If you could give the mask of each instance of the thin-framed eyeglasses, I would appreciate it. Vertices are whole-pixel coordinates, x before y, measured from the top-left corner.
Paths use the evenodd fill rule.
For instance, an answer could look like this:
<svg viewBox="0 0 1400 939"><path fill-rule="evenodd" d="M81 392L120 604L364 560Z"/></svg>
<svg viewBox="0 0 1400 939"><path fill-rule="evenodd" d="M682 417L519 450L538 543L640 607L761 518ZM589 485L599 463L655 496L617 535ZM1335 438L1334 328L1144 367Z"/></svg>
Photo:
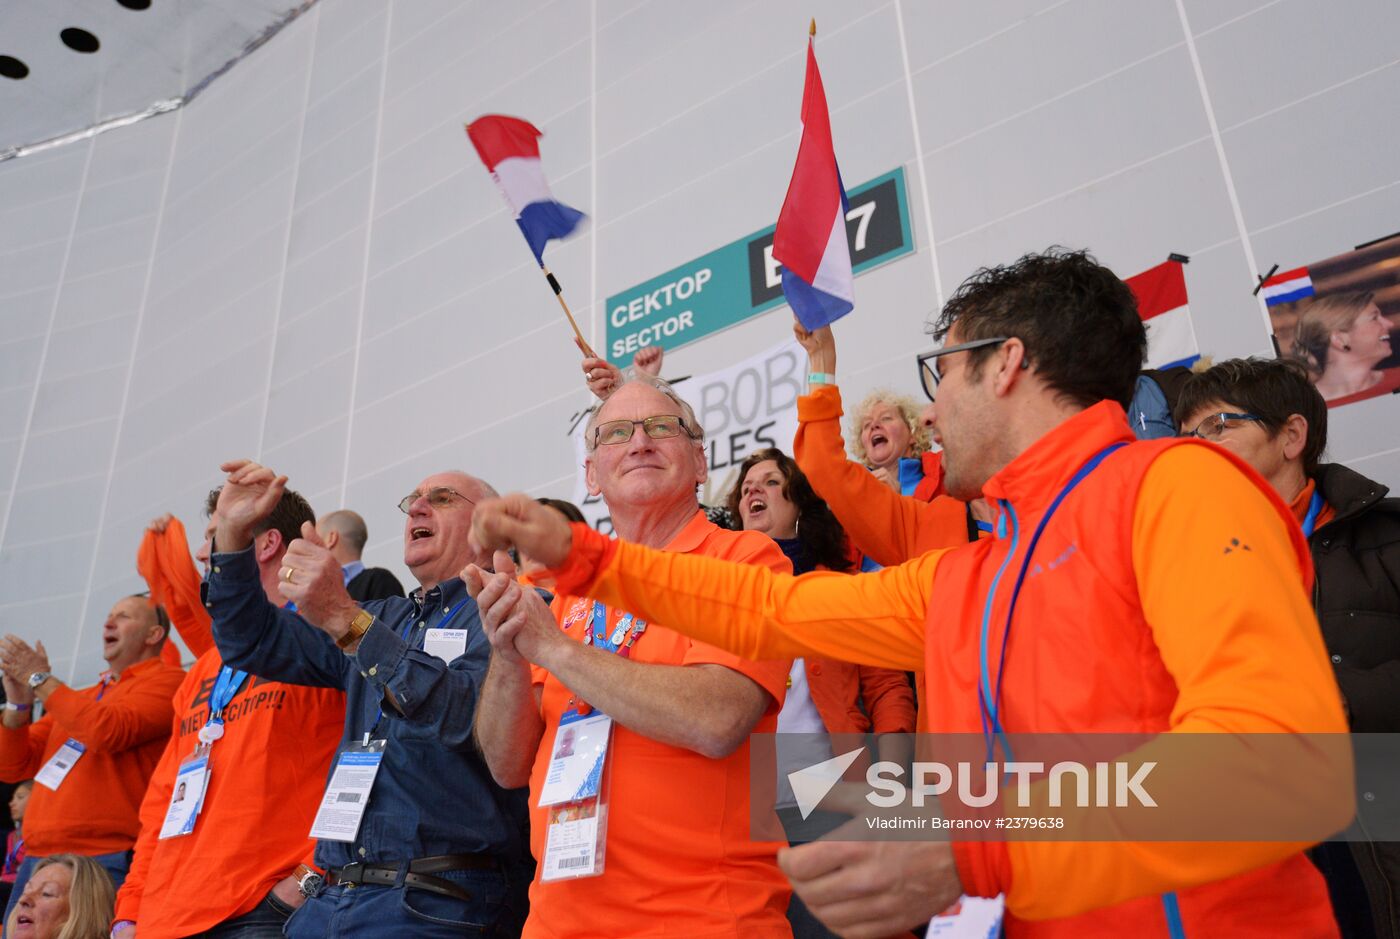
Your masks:
<svg viewBox="0 0 1400 939"><path fill-rule="evenodd" d="M593 442L594 446L621 445L627 443L631 440L637 426L641 426L649 439L662 439L676 437L683 433L692 439L698 439L697 435L686 426L683 418L677 415L656 415L638 420L618 420L603 422L595 426Z"/></svg>
<svg viewBox="0 0 1400 939"><path fill-rule="evenodd" d="M419 498L426 498L433 508L442 509L451 507L454 496L474 505L474 501L449 487L442 486L429 489L426 493L416 491L409 494L399 501L398 508L405 514L409 514L412 506Z"/></svg>
<svg viewBox="0 0 1400 939"><path fill-rule="evenodd" d="M1238 427L1245 423L1256 422L1262 422L1263 418L1249 413L1235 412L1219 412L1207 416L1192 430L1185 435L1208 440L1217 440L1226 430Z"/></svg>
<svg viewBox="0 0 1400 939"><path fill-rule="evenodd" d="M937 387L941 380L937 359L946 355L1007 342L1012 337L993 337L954 344L917 356L921 382L924 392L930 401L934 401Z"/></svg>

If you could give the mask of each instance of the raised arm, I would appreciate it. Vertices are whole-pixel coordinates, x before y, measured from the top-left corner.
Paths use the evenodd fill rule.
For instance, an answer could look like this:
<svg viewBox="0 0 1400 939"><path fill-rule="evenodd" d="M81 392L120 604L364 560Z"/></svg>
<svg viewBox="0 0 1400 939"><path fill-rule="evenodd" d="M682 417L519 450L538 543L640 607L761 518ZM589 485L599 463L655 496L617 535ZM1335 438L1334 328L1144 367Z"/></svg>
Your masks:
<svg viewBox="0 0 1400 939"><path fill-rule="evenodd" d="M146 582L153 601L166 609L173 628L195 659L214 646L211 628L211 619L200 598L201 579L190 554L185 528L179 520L169 513L151 521L138 548L137 563L138 571Z"/></svg>
<svg viewBox="0 0 1400 939"><path fill-rule="evenodd" d="M1143 609L1164 662L1179 689L1169 732L1141 749L1165 753L1155 772L1157 788L1178 804L1214 807L1233 799L1256 819L1255 802L1271 811L1270 799L1283 799L1276 816L1292 824L1296 816L1315 821L1319 839L1346 826L1352 809L1349 755L1340 700L1302 578L1309 562L1301 536L1257 484L1231 465L1222 452L1195 445L1171 448L1150 467L1139 492L1130 545ZM955 844L959 871L969 893L986 896L1006 892L1008 908L1026 919L1063 917L1129 899L1223 879L1296 855L1306 844L1286 840L1224 843L1102 840L1095 844L1067 841ZM1196 761L1183 760L1182 734L1303 734L1284 773L1265 756L1275 751L1242 740L1238 760L1219 760L1204 774ZM1278 752L1289 746L1289 737L1279 737Z"/></svg>
<svg viewBox="0 0 1400 939"><path fill-rule="evenodd" d="M818 656L905 670L923 668L923 631L928 592L943 552L930 552L915 561L868 576L813 572L800 578L776 574L764 567L659 551L609 539L581 525L569 526L562 517L521 494L479 505L473 521L477 543L492 547L516 545L527 554L554 566L559 592L595 598L700 641L752 660ZM848 629L853 620L863 624L858 632Z"/></svg>
<svg viewBox="0 0 1400 939"><path fill-rule="evenodd" d="M292 611L272 605L265 595L252 546L240 551L214 553L208 587L208 601L213 618L213 635L225 663L233 667L248 670L264 678L320 687L345 688L352 663L326 635Z"/></svg>
<svg viewBox="0 0 1400 939"><path fill-rule="evenodd" d="M818 384L798 400L798 427L793 446L795 459L818 494L828 503L854 545L865 555L883 566L897 565L932 548L957 546L967 541L965 505L945 496L928 501L902 496L859 464L848 459L839 421L843 414L841 394L835 384ZM808 332L795 322L794 333L808 354L810 372L834 378L836 367L835 343L830 326Z"/></svg>

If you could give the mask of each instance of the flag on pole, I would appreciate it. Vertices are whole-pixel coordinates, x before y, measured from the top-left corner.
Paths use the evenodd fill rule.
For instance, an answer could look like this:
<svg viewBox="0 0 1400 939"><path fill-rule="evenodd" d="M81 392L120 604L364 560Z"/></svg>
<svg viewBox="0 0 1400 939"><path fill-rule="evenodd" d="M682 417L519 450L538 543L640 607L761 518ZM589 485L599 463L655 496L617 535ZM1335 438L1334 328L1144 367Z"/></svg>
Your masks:
<svg viewBox="0 0 1400 939"><path fill-rule="evenodd" d="M814 51L814 39L810 37L801 114L803 130L791 181L777 223L772 254L782 265L782 290L797 319L810 331L830 323L853 310L853 273L846 231L847 200L835 156L827 103Z"/></svg>
<svg viewBox="0 0 1400 939"><path fill-rule="evenodd" d="M1315 292L1308 268L1302 267L1274 275L1263 282L1261 289L1267 307L1298 300L1313 296Z"/></svg>
<svg viewBox="0 0 1400 939"><path fill-rule="evenodd" d="M1168 261L1125 280L1137 300L1139 314L1147 329L1148 341L1147 367L1159 369L1192 364L1200 356L1188 308L1183 265L1176 261Z"/></svg>
<svg viewBox="0 0 1400 939"><path fill-rule="evenodd" d="M543 267L543 252L548 240L569 236L586 216L576 210L554 199L542 170L538 142L541 132L526 120L502 115L485 115L466 126L467 135L498 186L539 264Z"/></svg>

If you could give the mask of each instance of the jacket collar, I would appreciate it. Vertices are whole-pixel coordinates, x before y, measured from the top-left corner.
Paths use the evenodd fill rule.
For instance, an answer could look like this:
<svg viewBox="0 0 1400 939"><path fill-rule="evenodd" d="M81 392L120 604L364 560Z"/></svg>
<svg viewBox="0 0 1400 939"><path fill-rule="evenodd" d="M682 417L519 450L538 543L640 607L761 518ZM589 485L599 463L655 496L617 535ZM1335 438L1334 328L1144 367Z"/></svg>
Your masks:
<svg viewBox="0 0 1400 939"><path fill-rule="evenodd" d="M987 481L983 488L984 496L993 500L1006 499L1022 511L1035 511L1047 505L1079 468L1098 452L1111 444L1136 440L1122 408L1117 402L1103 400L1065 420L1044 435Z"/></svg>
<svg viewBox="0 0 1400 939"><path fill-rule="evenodd" d="M1336 514L1329 524L1359 515L1383 499L1389 491L1387 487L1364 476L1342 464L1321 464L1315 478L1318 487L1326 500L1334 509Z"/></svg>

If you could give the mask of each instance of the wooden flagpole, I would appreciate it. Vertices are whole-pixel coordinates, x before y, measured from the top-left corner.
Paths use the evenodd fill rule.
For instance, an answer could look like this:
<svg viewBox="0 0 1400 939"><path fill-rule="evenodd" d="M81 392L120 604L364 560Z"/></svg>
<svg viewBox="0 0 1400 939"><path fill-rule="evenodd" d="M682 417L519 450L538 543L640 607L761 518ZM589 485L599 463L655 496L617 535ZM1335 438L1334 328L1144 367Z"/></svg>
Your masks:
<svg viewBox="0 0 1400 939"><path fill-rule="evenodd" d="M547 267L542 264L541 269L560 304L567 319L575 334L577 344L586 357L598 358L597 354L584 337L562 294L562 288L556 277Z"/></svg>

